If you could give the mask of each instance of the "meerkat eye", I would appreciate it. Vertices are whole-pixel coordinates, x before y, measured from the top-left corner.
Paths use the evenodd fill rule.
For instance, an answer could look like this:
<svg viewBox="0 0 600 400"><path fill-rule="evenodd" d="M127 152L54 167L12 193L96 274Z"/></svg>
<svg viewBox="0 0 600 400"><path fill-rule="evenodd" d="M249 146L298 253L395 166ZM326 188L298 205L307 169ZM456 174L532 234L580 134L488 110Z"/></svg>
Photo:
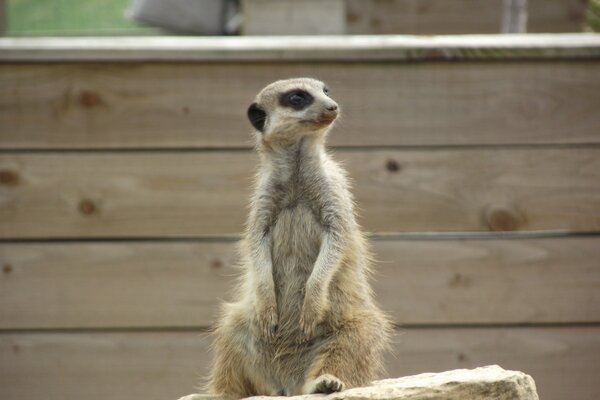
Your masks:
<svg viewBox="0 0 600 400"><path fill-rule="evenodd" d="M283 94L280 98L280 104L283 106L292 108L296 110L301 110L309 106L314 100L312 96L307 92L303 90L293 90Z"/></svg>
<svg viewBox="0 0 600 400"><path fill-rule="evenodd" d="M296 106L301 106L305 99L306 98L304 94L300 92L296 92L298 93L293 93L289 95L288 99L290 104Z"/></svg>
<svg viewBox="0 0 600 400"><path fill-rule="evenodd" d="M324 93L329 96L329 89L328 87L324 87L323 90Z"/></svg>

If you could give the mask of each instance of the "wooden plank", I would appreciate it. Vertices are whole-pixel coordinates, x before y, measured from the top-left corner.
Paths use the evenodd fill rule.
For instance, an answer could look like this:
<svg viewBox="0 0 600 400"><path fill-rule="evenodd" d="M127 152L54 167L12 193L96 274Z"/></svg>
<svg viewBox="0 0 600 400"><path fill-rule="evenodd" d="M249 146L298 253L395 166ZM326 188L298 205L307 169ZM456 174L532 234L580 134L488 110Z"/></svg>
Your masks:
<svg viewBox="0 0 600 400"><path fill-rule="evenodd" d="M459 324L600 322L600 294L597 289L600 284L600 265L597 261L600 254L600 237L593 238L505 240L399 241L374 241L374 253L377 260L374 289L378 299L386 311L390 312L394 320L402 324Z"/></svg>
<svg viewBox="0 0 600 400"><path fill-rule="evenodd" d="M498 33L500 25L500 15L502 7L502 0L488 0L483 2L479 0L454 0L450 2L442 0L391 0L386 1L360 0L346 0L348 21L347 25L348 33L353 34L407 34L424 35L449 34Z"/></svg>
<svg viewBox="0 0 600 400"><path fill-rule="evenodd" d="M396 357L390 357L388 368L391 376L402 376L428 371L438 372L458 368L470 368L497 363L504 368L524 371L534 377L540 398L545 400L570 398L571 394L578 399L594 400L600 392L600 384L597 378L600 368L600 329L596 327L566 327L559 328L462 328L406 330L396 338Z"/></svg>
<svg viewBox="0 0 600 400"><path fill-rule="evenodd" d="M528 32L532 33L541 32L582 32L584 24L584 16L588 5L588 1L574 0L529 0L529 7Z"/></svg>
<svg viewBox="0 0 600 400"><path fill-rule="evenodd" d="M423 35L448 34L499 33L502 0L454 0L450 2L443 0L389 0L385 1L369 0L346 0L347 8L348 32L354 34L419 34ZM586 2L578 0L528 0L528 32L582 32Z"/></svg>
<svg viewBox="0 0 600 400"><path fill-rule="evenodd" d="M600 54L600 39L596 34L561 34L513 35L505 37L497 35L456 35L421 37L399 35L323 36L219 37L142 37L112 38L94 37L64 38L0 38L0 62L13 61L26 62L111 61L115 62L148 61L176 62L181 61L215 61L224 62L257 61L280 62L284 61L305 63L315 61L393 61L406 60L419 61L435 59L454 60L500 60L534 58L539 60L560 58L569 59L578 58L582 59L597 58Z"/></svg>
<svg viewBox="0 0 600 400"><path fill-rule="evenodd" d="M344 0L242 0L241 5L242 15L242 34L247 35L340 35L346 32L346 21Z"/></svg>
<svg viewBox="0 0 600 400"><path fill-rule="evenodd" d="M236 234L242 230L256 157L249 152L225 151L221 152L152 152L80 154L76 153L11 153L0 155L0 239L79 237L80 238L185 236ZM598 231L600 227L600 147L571 148L539 148L400 150L360 150L336 151L335 158L343 162L355 184L354 191L360 213L359 220L369 232L483 231Z"/></svg>
<svg viewBox="0 0 600 400"><path fill-rule="evenodd" d="M331 144L337 146L520 144L555 143L600 143L600 115L597 111L600 62L555 62L489 63L443 63L407 64L384 63L322 64L257 64L247 65L225 64L54 64L50 65L0 64L0 149L66 148L199 148L252 147L254 138L244 112L257 92L266 84L276 79L305 75L314 76L327 81L341 106L343 115L331 137Z"/></svg>
<svg viewBox="0 0 600 400"><path fill-rule="evenodd" d="M199 383L200 376L205 374L209 360L208 350L209 340L199 332L160 332L156 333L95 333L65 334L58 333L38 334L0 334L0 398L7 400L30 399L35 398L73 400L85 398L90 400L101 399L166 399L173 400L196 391L194 387Z"/></svg>
<svg viewBox="0 0 600 400"><path fill-rule="evenodd" d="M166 327L208 326L213 322L221 301L232 299L233 278L237 275L234 242L165 242L125 243L92 243L0 244L0 329ZM373 240L374 255L378 261L375 267L374 288L378 301L398 324L460 324L600 322L600 294L597 288L600 284L600 237L509 240Z"/></svg>
<svg viewBox="0 0 600 400"><path fill-rule="evenodd" d="M90 400L144 398L175 399L182 395L195 392L194 386L206 372L210 359L207 349L209 339L196 332L139 333L52 333L0 334L0 396L6 400L35 398L68 400L85 398ZM399 376L458 368L470 368L497 363L508 369L522 370L532 375L536 382L540 398L547 400L574 398L585 400L595 400L600 389L600 384L597 378L600 352L600 328L567 327L563 328L489 328L408 329L396 338L394 349L397 355L388 357L388 376Z"/></svg>
<svg viewBox="0 0 600 400"><path fill-rule="evenodd" d="M0 329L16 328L139 327L183 327L196 326L207 327L216 317L219 304L227 298L237 272L236 265L235 242L150 243L92 243L34 244L0 244L0 265L4 272L0 284Z"/></svg>

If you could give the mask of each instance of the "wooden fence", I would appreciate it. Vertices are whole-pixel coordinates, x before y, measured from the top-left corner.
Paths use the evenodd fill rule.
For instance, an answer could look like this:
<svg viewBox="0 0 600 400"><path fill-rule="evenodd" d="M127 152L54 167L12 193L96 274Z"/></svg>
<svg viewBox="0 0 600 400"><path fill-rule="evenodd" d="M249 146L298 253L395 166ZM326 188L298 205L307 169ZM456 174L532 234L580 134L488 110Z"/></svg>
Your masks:
<svg viewBox="0 0 600 400"><path fill-rule="evenodd" d="M5 399L173 399L191 392L210 362L209 339L204 333L214 320L217 303L228 298L236 264L235 243L242 226L256 158L245 111L258 89L277 78L313 75L328 82L344 116L330 136L335 158L343 161L352 178L362 224L370 233L377 264L374 286L379 301L400 326L387 365L390 376L494 364L532 374L542 399L596 399L600 393L600 128L600 37L591 35L403 38L399 37L175 39L0 39L0 398Z"/></svg>
<svg viewBox="0 0 600 400"><path fill-rule="evenodd" d="M499 33L502 25L502 15L506 0L384 0L345 0L347 20L347 32L354 34L451 34ZM533 33L568 32L582 32L585 24L585 14L588 0L527 0L527 16L526 31Z"/></svg>
<svg viewBox="0 0 600 400"><path fill-rule="evenodd" d="M292 35L339 34L343 33L367 35L372 34L417 34L421 35L444 34L465 34L534 32L539 33L564 32L580 32L584 31L586 10L589 0L392 0L241 0L241 8L243 12L242 33L252 35Z"/></svg>

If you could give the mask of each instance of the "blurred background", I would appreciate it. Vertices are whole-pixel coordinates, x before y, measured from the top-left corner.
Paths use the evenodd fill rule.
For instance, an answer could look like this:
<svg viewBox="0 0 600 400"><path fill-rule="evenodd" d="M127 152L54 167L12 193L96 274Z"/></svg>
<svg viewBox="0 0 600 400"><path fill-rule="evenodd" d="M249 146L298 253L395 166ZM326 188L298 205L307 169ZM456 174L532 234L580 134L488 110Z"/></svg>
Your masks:
<svg viewBox="0 0 600 400"><path fill-rule="evenodd" d="M0 230L0 398L4 400L49 399L174 399L193 392L211 362L209 330L222 300L230 299L237 257L235 247L247 213L246 207L257 159L245 112L258 90L276 79L308 75L326 81L343 111L330 137L331 150L352 176L360 223L369 234L376 262L373 286L379 302L399 326L387 364L389 377L496 364L533 375L542 400L574 399L593 400L600 398L600 37L600 2L596 0L254 0L233 1L168 0L0 0Z"/></svg>
<svg viewBox="0 0 600 400"><path fill-rule="evenodd" d="M284 0L55 0L41 2L37 0L2 0L5 33L9 35L140 35L173 34L203 35L266 34L304 35L327 34L459 34L494 33L512 31L536 33L597 31L600 27L600 3L596 0L452 0L304 0L295 2Z"/></svg>

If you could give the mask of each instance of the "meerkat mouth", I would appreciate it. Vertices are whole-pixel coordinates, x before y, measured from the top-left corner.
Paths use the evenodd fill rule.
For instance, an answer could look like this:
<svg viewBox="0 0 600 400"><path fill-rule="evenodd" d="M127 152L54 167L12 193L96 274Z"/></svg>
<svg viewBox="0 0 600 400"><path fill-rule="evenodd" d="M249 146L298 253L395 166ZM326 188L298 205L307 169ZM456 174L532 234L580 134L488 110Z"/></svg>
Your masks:
<svg viewBox="0 0 600 400"><path fill-rule="evenodd" d="M305 120L301 121L303 124L311 126L311 127L320 129L330 125L334 122L337 117L333 116L335 117L320 117L316 119L309 120Z"/></svg>
<svg viewBox="0 0 600 400"><path fill-rule="evenodd" d="M337 114L333 115L329 114L322 114L317 117L318 118L313 119L309 119L300 121L302 123L308 125L312 125L320 128L331 124L337 119Z"/></svg>
<svg viewBox="0 0 600 400"><path fill-rule="evenodd" d="M333 111L327 111L320 114L314 121L318 124L323 125L332 123L333 121L337 119L338 115L338 114L337 110Z"/></svg>

